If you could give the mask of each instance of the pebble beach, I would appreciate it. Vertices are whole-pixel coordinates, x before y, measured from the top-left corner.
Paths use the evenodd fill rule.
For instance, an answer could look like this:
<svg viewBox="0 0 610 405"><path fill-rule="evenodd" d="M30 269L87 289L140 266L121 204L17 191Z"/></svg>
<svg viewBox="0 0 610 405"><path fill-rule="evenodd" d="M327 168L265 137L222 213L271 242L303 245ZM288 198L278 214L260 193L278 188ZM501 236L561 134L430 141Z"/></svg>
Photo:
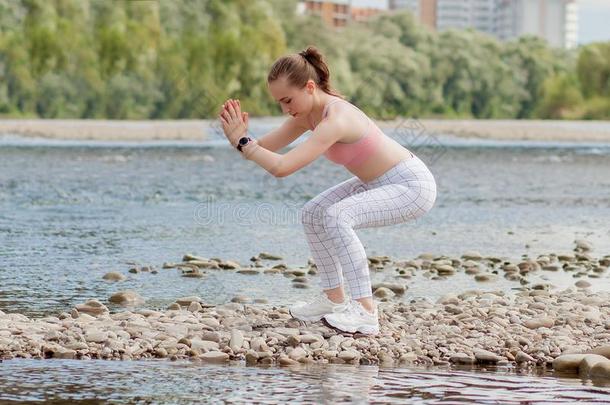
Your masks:
<svg viewBox="0 0 610 405"><path fill-rule="evenodd" d="M586 240L577 240L573 254L550 254L515 262L471 252L455 257L422 254L411 260L395 261L386 256L368 258L371 272L391 272L396 282L377 283L372 288L379 306L381 333L376 336L344 333L329 327L322 322L305 323L292 318L286 307L266 305L264 301L238 296L223 305L209 305L198 296L180 297L165 310L138 308L144 301L134 290L119 291L106 299L91 299L55 316L29 318L21 314L0 312L0 359L35 358L131 360L152 358L181 359L211 363L239 362L246 365L257 364L284 366L315 363L350 364L392 366L409 365L432 366L482 366L541 367L558 372L610 382L610 293L589 291L592 283L606 282L610 256L595 257L590 254L591 245ZM158 270L153 266L132 267L129 272L134 273L178 269L184 277L205 277L209 272L231 271L258 277L280 273L293 280L293 288L318 288L309 281L317 272L314 262L298 268L275 264L282 257L262 252L247 265L217 258L210 259L189 254L179 263L166 262ZM462 271L481 283L482 288L443 296L435 302L424 299L406 302L400 298L408 288L408 282L418 271L426 274L433 288L435 280L449 278ZM570 272L575 279L574 287L558 290L550 284L532 284L528 281L531 274L545 272ZM498 277L519 280L524 287L513 294L485 289L484 283ZM109 272L99 281L120 283L125 276L118 272ZM124 310L111 313L104 302L112 302L125 306Z"/></svg>

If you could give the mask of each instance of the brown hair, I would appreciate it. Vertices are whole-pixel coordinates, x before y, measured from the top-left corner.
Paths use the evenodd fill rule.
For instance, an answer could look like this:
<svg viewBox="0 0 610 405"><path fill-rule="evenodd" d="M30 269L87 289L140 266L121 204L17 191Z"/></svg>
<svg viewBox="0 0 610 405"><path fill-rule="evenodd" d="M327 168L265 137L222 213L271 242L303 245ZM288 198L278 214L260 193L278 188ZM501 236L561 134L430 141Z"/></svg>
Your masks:
<svg viewBox="0 0 610 405"><path fill-rule="evenodd" d="M307 49L296 54L290 54L282 57L275 61L271 68L267 78L268 82L274 81L281 77L286 77L289 84L300 88L304 87L310 78L325 92L331 95L343 98L345 98L330 86L330 71L321 53L313 46L308 46Z"/></svg>

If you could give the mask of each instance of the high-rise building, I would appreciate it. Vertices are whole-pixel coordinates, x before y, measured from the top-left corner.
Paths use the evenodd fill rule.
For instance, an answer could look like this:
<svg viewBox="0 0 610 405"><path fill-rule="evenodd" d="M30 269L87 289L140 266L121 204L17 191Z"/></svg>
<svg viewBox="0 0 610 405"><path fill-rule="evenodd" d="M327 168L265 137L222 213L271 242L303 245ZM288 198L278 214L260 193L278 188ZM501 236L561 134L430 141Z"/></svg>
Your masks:
<svg viewBox="0 0 610 405"><path fill-rule="evenodd" d="M390 0L390 9L408 9L423 23L438 30L443 30L453 28L473 28L495 36L503 40L508 40L524 35L536 35L545 39L553 46L558 47L570 48L577 45L578 21L578 10L577 0Z"/></svg>
<svg viewBox="0 0 610 405"><path fill-rule="evenodd" d="M487 33L492 34L494 30L494 10L495 0L436 0L437 5L436 26L437 30L444 30L454 28L473 28Z"/></svg>
<svg viewBox="0 0 610 405"><path fill-rule="evenodd" d="M496 9L495 25L498 38L506 40L515 38L524 35L534 35L544 38L553 46L558 47L571 48L577 45L578 21L578 6L576 0L499 0Z"/></svg>

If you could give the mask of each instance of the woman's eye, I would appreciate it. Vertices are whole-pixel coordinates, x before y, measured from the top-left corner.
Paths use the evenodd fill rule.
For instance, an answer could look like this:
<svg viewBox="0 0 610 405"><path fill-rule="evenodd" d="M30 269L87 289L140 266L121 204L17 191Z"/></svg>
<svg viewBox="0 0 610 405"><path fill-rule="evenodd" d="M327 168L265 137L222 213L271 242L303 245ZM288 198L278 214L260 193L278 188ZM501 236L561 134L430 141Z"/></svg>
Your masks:
<svg viewBox="0 0 610 405"><path fill-rule="evenodd" d="M285 103L289 104L292 100L290 99Z"/></svg>

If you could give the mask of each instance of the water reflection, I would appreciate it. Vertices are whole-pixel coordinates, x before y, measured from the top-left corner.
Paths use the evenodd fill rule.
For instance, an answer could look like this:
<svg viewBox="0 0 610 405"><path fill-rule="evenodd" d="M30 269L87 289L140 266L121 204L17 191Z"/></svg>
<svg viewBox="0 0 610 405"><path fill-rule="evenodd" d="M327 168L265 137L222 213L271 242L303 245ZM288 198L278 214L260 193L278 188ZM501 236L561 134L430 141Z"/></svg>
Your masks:
<svg viewBox="0 0 610 405"><path fill-rule="evenodd" d="M555 378L530 371L523 375L508 370L489 372L480 371L409 368L380 368L376 366L316 365L286 368L268 367L246 367L238 365L206 365L195 362L143 361L129 361L12 360L3 362L0 368L0 401L78 401L91 400L115 402L178 403L188 402L259 403L400 403L424 404L475 403L481 404L610 403L610 388L592 386L590 382L566 378Z"/></svg>

